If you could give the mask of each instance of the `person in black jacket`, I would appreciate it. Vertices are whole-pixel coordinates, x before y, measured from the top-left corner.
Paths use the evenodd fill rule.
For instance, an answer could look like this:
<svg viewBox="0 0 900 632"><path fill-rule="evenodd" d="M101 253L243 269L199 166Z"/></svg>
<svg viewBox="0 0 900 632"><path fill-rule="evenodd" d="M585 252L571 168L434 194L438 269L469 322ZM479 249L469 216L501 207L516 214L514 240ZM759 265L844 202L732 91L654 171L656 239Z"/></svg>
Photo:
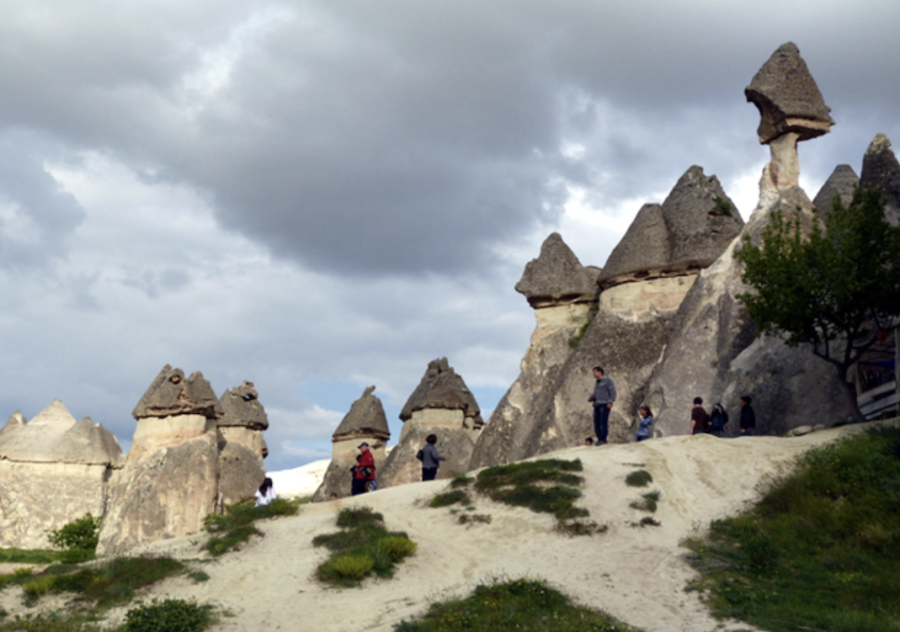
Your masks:
<svg viewBox="0 0 900 632"><path fill-rule="evenodd" d="M748 436L752 435L755 428L755 414L753 409L750 404L751 402L751 398L748 394L740 397L739 401L740 409L740 417L739 424L741 436Z"/></svg>

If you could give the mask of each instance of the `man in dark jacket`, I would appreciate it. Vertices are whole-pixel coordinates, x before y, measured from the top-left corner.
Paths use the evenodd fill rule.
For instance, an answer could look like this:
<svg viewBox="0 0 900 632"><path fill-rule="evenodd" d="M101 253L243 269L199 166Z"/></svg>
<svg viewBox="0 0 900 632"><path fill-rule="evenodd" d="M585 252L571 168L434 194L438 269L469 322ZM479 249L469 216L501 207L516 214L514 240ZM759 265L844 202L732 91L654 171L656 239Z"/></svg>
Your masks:
<svg viewBox="0 0 900 632"><path fill-rule="evenodd" d="M752 435L755 428L755 414L753 409L750 405L751 399L750 395L745 395L739 398L740 412L740 417L739 424L741 436L748 436Z"/></svg>
<svg viewBox="0 0 900 632"><path fill-rule="evenodd" d="M593 422L599 445L606 444L608 433L608 422L611 408L617 396L615 386L611 378L605 376L603 368L599 366L593 367L593 374L596 380L593 394L588 400L593 403Z"/></svg>

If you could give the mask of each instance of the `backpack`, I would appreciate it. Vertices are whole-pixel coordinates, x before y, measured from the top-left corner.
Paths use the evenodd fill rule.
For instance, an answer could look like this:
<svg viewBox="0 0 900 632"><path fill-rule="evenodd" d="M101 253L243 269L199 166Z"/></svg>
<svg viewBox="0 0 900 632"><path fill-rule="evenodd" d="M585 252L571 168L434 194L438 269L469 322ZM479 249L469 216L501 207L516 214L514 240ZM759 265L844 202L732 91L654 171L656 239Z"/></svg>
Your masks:
<svg viewBox="0 0 900 632"><path fill-rule="evenodd" d="M728 422L728 413L723 409L715 408L712 415L710 431L722 431Z"/></svg>
<svg viewBox="0 0 900 632"><path fill-rule="evenodd" d="M424 453L423 449L420 449L416 454L416 458L421 461L423 461L424 457Z"/></svg>

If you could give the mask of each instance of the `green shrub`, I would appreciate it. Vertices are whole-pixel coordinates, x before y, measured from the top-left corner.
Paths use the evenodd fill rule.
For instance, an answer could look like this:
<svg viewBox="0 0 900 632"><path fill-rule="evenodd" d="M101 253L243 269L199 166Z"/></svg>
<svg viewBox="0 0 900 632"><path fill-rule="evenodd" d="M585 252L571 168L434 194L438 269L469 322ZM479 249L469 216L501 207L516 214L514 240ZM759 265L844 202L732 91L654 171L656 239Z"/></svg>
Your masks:
<svg viewBox="0 0 900 632"><path fill-rule="evenodd" d="M55 588L57 580L57 576L39 576L41 577L36 577L23 584L23 589L26 595L33 597L39 597L49 593Z"/></svg>
<svg viewBox="0 0 900 632"><path fill-rule="evenodd" d="M35 564L39 565L44 564L51 564L59 560L60 552L53 550L28 549L8 548L0 548L0 563L14 563Z"/></svg>
<svg viewBox="0 0 900 632"><path fill-rule="evenodd" d="M439 494L432 498L429 504L430 507L435 508L439 508L452 505L452 504L461 503L465 505L471 503L471 498L465 490L461 489L456 489L451 491Z"/></svg>
<svg viewBox="0 0 900 632"><path fill-rule="evenodd" d="M653 481L652 475L647 471L642 469L641 470L637 470L630 473L626 476L625 481L626 485L634 487L645 487Z"/></svg>
<svg viewBox="0 0 900 632"><path fill-rule="evenodd" d="M450 485L451 489L457 489L462 487L466 487L471 484L474 479L465 474L457 474L452 478Z"/></svg>
<svg viewBox="0 0 900 632"><path fill-rule="evenodd" d="M360 580L370 571L374 568L375 564L374 558L368 555L343 555L330 560L327 564L330 570L343 579L356 580Z"/></svg>
<svg viewBox="0 0 900 632"><path fill-rule="evenodd" d="M649 492L642 495L642 500L633 502L629 506L633 508L653 513L657 510L658 504L661 494L657 489L653 491Z"/></svg>
<svg viewBox="0 0 900 632"><path fill-rule="evenodd" d="M178 599L167 599L161 602L154 600L151 604L139 606L128 611L126 617L125 632L200 632L210 626L212 622L212 610L210 606L200 606L194 603Z"/></svg>
<svg viewBox="0 0 900 632"><path fill-rule="evenodd" d="M458 517L458 522L461 524L490 524L492 520L491 516L487 514L463 514Z"/></svg>
<svg viewBox="0 0 900 632"><path fill-rule="evenodd" d="M65 525L57 530L48 531L48 539L53 546L65 550L70 561L62 560L67 563L78 563L92 559L99 540L99 531L102 519L99 517L95 518L88 513L83 517Z"/></svg>
<svg viewBox="0 0 900 632"><path fill-rule="evenodd" d="M300 505L305 503L307 499L296 499L290 500L277 498L268 504L256 507L253 500L247 500L231 505L226 505L224 514L209 514L204 518L204 529L213 536L202 547L215 557L236 549L254 535L259 535L263 533L252 524L256 521L264 519L296 515L299 510Z"/></svg>
<svg viewBox="0 0 900 632"><path fill-rule="evenodd" d="M415 553L418 545L407 537L393 536L389 536L379 539L376 545L378 549L387 553L394 561L398 561Z"/></svg>
<svg viewBox="0 0 900 632"><path fill-rule="evenodd" d="M365 506L357 508L348 508L343 510L338 514L337 521L337 526L343 528L357 528L355 527L371 524L383 524L383 515L373 511L370 507Z"/></svg>

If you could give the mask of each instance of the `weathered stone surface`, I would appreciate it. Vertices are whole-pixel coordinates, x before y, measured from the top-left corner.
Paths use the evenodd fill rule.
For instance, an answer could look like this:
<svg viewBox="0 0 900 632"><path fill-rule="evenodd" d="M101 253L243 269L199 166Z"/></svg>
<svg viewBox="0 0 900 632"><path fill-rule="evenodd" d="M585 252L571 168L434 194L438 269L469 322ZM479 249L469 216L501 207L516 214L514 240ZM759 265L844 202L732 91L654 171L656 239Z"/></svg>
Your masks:
<svg viewBox="0 0 900 632"><path fill-rule="evenodd" d="M263 458L258 450L236 441L227 441L224 446L220 448L218 458L218 480L219 506L235 504L243 499L252 498L266 476Z"/></svg>
<svg viewBox="0 0 900 632"><path fill-rule="evenodd" d="M434 434L438 437L437 448L439 455L448 459L440 463L436 479L446 479L468 471L474 443L470 433L462 427L463 417L461 410L444 410L425 409L414 412L412 418L405 423L402 440L390 453L379 477L379 487L386 488L421 481L421 472L422 464L414 455L425 445L427 435Z"/></svg>
<svg viewBox="0 0 900 632"><path fill-rule="evenodd" d="M467 427L472 428L474 423L483 423L477 402L463 380L449 365L447 358L441 358L429 362L426 372L416 389L406 403L400 414L400 418L405 422L412 418L414 411L430 408L462 410L466 421Z"/></svg>
<svg viewBox="0 0 900 632"><path fill-rule="evenodd" d="M813 203L819 214L820 218L824 221L826 213L833 208L833 201L836 196L846 208L850 205L855 191L859 184L859 178L849 165L844 164L836 167L814 198Z"/></svg>
<svg viewBox="0 0 900 632"><path fill-rule="evenodd" d="M390 431L382 403L380 399L374 395L375 386L367 387L362 396L353 403L350 410L345 416L331 437L334 442L346 440L377 438L386 441L390 438Z"/></svg>
<svg viewBox="0 0 900 632"><path fill-rule="evenodd" d="M596 273L583 267L575 255L565 243L559 234L554 232L543 242L539 257L527 263L522 277L516 285L515 290L525 295L532 307L542 307L594 301L597 295L597 288L595 283Z"/></svg>
<svg viewBox="0 0 900 632"><path fill-rule="evenodd" d="M790 131L799 135L798 140L807 140L827 133L834 122L830 116L830 109L825 102L796 45L789 42L779 47L755 75L751 83L744 91L748 101L754 103L760 112L761 120L757 133L761 144L766 144Z"/></svg>
<svg viewBox="0 0 900 632"><path fill-rule="evenodd" d="M175 415L198 414L207 417L221 416L223 412L220 404L208 381L204 379L202 373L196 371L186 380L183 370L166 365L154 380L137 405L132 413L135 419L155 417L167 417Z"/></svg>
<svg viewBox="0 0 900 632"><path fill-rule="evenodd" d="M613 251L603 269L598 282L603 289L623 283L660 277L694 274L714 261L741 230L743 222L734 204L726 194L715 176L705 176L701 167L692 165L682 176L661 206L648 203L642 208L623 238Z"/></svg>
<svg viewBox="0 0 900 632"><path fill-rule="evenodd" d="M893 151L889 139L883 134L877 134L867 149L863 159L863 165L859 183L860 189L873 188L882 192L885 196L886 205L885 210L885 218L894 225L900 224L900 165Z"/></svg>
<svg viewBox="0 0 900 632"><path fill-rule="evenodd" d="M185 441L137 451L130 449L126 464L111 495L101 528L98 555L108 555L124 552L143 543L190 534L202 530L204 516L215 511L217 498L218 452L215 429L215 420L211 420L206 432Z"/></svg>
<svg viewBox="0 0 900 632"><path fill-rule="evenodd" d="M258 398L258 393L253 383L245 380L240 386L232 389L227 389L220 399L221 406L223 413L218 422L219 427L236 426L242 426L256 430L263 431L267 429L269 425L266 413Z"/></svg>

